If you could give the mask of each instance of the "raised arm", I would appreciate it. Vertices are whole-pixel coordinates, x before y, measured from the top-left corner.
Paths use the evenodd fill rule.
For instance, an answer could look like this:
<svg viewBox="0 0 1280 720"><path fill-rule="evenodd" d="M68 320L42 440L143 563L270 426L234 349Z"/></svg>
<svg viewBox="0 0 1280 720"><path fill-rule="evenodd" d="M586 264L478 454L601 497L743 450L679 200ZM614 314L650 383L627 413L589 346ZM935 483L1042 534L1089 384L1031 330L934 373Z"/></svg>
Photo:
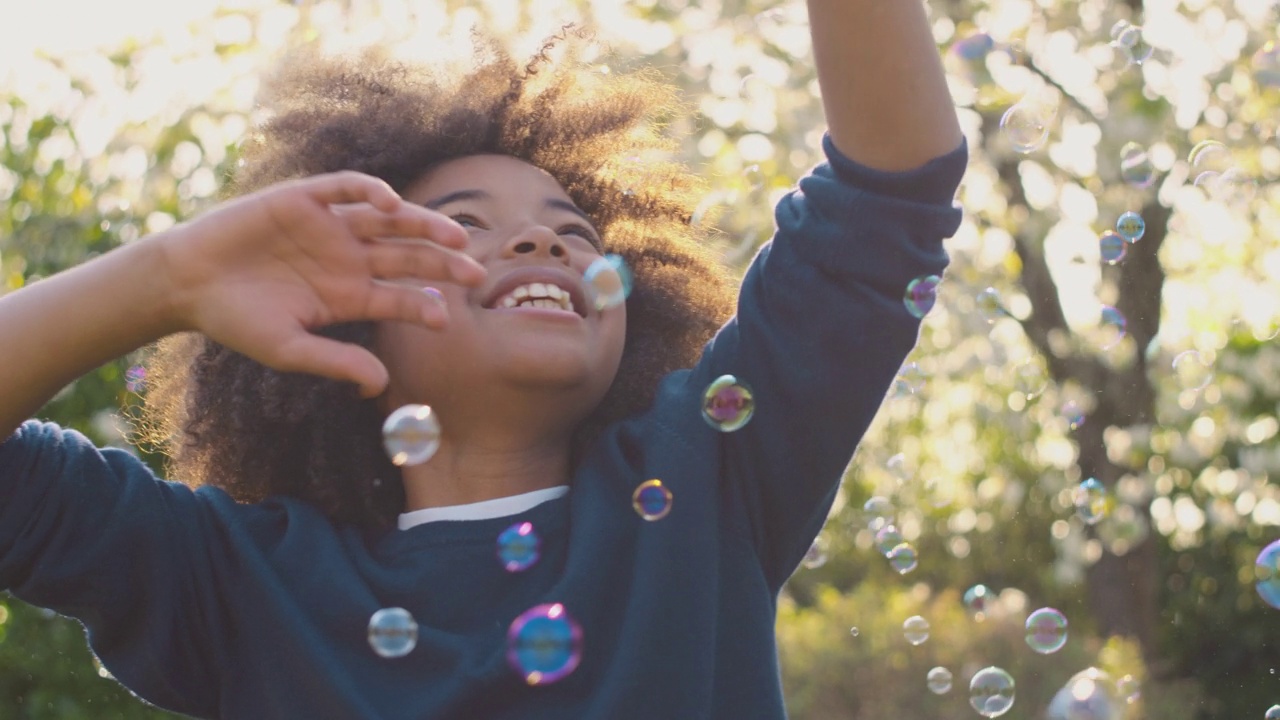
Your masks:
<svg viewBox="0 0 1280 720"><path fill-rule="evenodd" d="M919 0L807 0L816 66L829 133L835 146L847 157L873 169L890 171L910 170L957 148L962 137L936 45L927 20L924 4Z"/></svg>

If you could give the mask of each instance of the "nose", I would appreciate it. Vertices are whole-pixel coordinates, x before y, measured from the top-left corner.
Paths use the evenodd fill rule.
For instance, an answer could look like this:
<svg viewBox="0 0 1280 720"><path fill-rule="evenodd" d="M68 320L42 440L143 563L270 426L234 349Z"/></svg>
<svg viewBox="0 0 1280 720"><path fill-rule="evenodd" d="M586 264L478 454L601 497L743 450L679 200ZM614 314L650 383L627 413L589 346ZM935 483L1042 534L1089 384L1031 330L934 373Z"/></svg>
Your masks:
<svg viewBox="0 0 1280 720"><path fill-rule="evenodd" d="M546 226L535 224L518 233L511 238L504 249L504 254L509 256L520 255L545 256L567 261L569 255L568 250L559 235Z"/></svg>

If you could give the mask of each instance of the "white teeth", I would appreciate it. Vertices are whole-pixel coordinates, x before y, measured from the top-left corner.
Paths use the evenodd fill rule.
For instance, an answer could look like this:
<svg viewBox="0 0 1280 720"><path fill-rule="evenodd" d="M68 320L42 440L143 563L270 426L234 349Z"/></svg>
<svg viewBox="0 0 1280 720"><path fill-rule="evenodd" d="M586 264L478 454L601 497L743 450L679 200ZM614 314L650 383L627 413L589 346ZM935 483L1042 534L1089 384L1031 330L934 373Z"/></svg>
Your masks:
<svg viewBox="0 0 1280 720"><path fill-rule="evenodd" d="M549 295L546 284L541 283L533 283L528 286L528 291L530 296L539 297L546 297Z"/></svg>
<svg viewBox="0 0 1280 720"><path fill-rule="evenodd" d="M511 297L513 297L517 300L526 297L530 294L530 286L519 286L511 293Z"/></svg>
<svg viewBox="0 0 1280 720"><path fill-rule="evenodd" d="M521 306L541 307L564 310L574 312L573 302L569 293L558 286L548 283L530 283L516 288L497 302L495 306L505 308L511 308Z"/></svg>
<svg viewBox="0 0 1280 720"><path fill-rule="evenodd" d="M507 295L504 299L500 305L505 308L509 308L516 307L519 301L512 295Z"/></svg>

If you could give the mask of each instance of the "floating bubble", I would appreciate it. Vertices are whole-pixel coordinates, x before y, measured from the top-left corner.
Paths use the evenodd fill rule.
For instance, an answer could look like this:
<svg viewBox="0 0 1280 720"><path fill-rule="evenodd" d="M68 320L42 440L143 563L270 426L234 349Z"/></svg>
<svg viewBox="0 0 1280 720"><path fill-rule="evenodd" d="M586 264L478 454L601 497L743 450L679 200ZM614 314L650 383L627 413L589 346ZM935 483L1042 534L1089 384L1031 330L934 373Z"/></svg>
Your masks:
<svg viewBox="0 0 1280 720"><path fill-rule="evenodd" d="M1266 712L1264 716L1264 720L1280 720L1280 704L1278 704L1270 707Z"/></svg>
<svg viewBox="0 0 1280 720"><path fill-rule="evenodd" d="M1142 238L1145 233L1145 222L1141 216L1135 212L1129 211L1120 215L1116 223L1116 232L1130 243L1136 242Z"/></svg>
<svg viewBox="0 0 1280 720"><path fill-rule="evenodd" d="M744 178L748 187L752 192L763 188L765 184L765 178L763 172L758 164L753 164L744 169Z"/></svg>
<svg viewBox="0 0 1280 720"><path fill-rule="evenodd" d="M1154 179L1154 169L1145 148L1135 142L1129 142L1122 147L1120 155L1120 170L1123 181L1130 185L1141 188L1149 187Z"/></svg>
<svg viewBox="0 0 1280 720"><path fill-rule="evenodd" d="M906 542L902 534L894 524L885 524L876 532L875 539L875 545L880 552L887 557L894 549Z"/></svg>
<svg viewBox="0 0 1280 720"><path fill-rule="evenodd" d="M886 469L895 479L900 482L906 479L909 474L906 465L904 453L896 453L886 461Z"/></svg>
<svg viewBox="0 0 1280 720"><path fill-rule="evenodd" d="M615 254L608 254L592 262L584 273L583 278L588 302L598 311L616 307L624 303L632 290L632 276L622 257Z"/></svg>
<svg viewBox="0 0 1280 720"><path fill-rule="evenodd" d="M1141 696L1140 689L1140 683L1133 675L1127 674L1116 681L1116 691L1118 698L1127 704L1133 704L1139 700Z"/></svg>
<svg viewBox="0 0 1280 720"><path fill-rule="evenodd" d="M1234 163L1230 151L1223 143L1212 140L1205 140L1196 144L1189 153L1188 162L1191 167L1191 176L1195 177L1205 172L1221 173L1231 168Z"/></svg>
<svg viewBox="0 0 1280 720"><path fill-rule="evenodd" d="M916 550L908 543L904 543L891 550L886 556L889 561L891 566L901 575L907 574L914 570L918 564L918 556Z"/></svg>
<svg viewBox="0 0 1280 720"><path fill-rule="evenodd" d="M1073 492L1073 500L1078 516L1087 524L1092 525L1104 518L1108 511L1109 500L1106 489L1101 482L1094 478L1088 478L1078 485Z"/></svg>
<svg viewBox="0 0 1280 720"><path fill-rule="evenodd" d="M944 667L938 666L931 669L927 675L927 687L933 693L939 695L946 694L951 690L953 678L951 671Z"/></svg>
<svg viewBox="0 0 1280 720"><path fill-rule="evenodd" d="M968 589L963 598L963 602L970 613L977 615L985 615L991 604L995 599L994 593L985 585L979 584Z"/></svg>
<svg viewBox="0 0 1280 720"><path fill-rule="evenodd" d="M1110 39L1114 42L1118 40L1122 32L1131 26L1131 23L1122 19L1113 24L1112 28L1110 30Z"/></svg>
<svg viewBox="0 0 1280 720"><path fill-rule="evenodd" d="M1280 609L1280 540L1276 540L1268 545L1260 552L1255 561L1255 576L1257 592L1264 601L1273 608Z"/></svg>
<svg viewBox="0 0 1280 720"><path fill-rule="evenodd" d="M730 432L738 430L748 423L754 412L753 393L747 385L732 375L724 375L711 382L704 392L702 410L704 418L711 427L722 432Z"/></svg>
<svg viewBox="0 0 1280 720"><path fill-rule="evenodd" d="M520 522L509 527L499 535L497 543L498 558L505 569L510 572L518 572L526 570L537 562L540 556L540 539L532 524L528 522Z"/></svg>
<svg viewBox="0 0 1280 720"><path fill-rule="evenodd" d="M908 362L903 365L895 379L893 387L895 395L902 397L917 394L923 390L927 376L916 362Z"/></svg>
<svg viewBox="0 0 1280 720"><path fill-rule="evenodd" d="M1256 191L1256 181L1245 171L1238 167L1232 167L1220 173L1206 172L1196 178L1195 185L1205 191L1212 200L1228 205L1233 206L1247 202L1252 199Z"/></svg>
<svg viewBox="0 0 1280 720"><path fill-rule="evenodd" d="M1115 44L1121 48L1132 63L1140 65L1150 58L1153 52L1153 48L1146 40L1141 26L1132 25L1123 29L1115 40Z"/></svg>
<svg viewBox="0 0 1280 720"><path fill-rule="evenodd" d="M412 404L401 407L387 417L382 428L384 447L392 463L398 466L415 465L427 462L438 450L440 443L441 428L436 415L429 406Z"/></svg>
<svg viewBox="0 0 1280 720"><path fill-rule="evenodd" d="M930 630L930 626L927 620L920 615L909 617L903 624L904 636L909 643L915 646L919 646L928 640Z"/></svg>
<svg viewBox="0 0 1280 720"><path fill-rule="evenodd" d="M816 569L825 565L828 559L827 548L827 542L824 536L819 535L814 540L809 549L802 559L801 564L807 569Z"/></svg>
<svg viewBox="0 0 1280 720"><path fill-rule="evenodd" d="M1029 647L1036 652L1042 654L1051 654L1061 649L1066 644L1068 633L1068 621L1061 612L1053 608L1041 608L1032 612L1028 617L1025 625L1026 633L1025 638Z"/></svg>
<svg viewBox="0 0 1280 720"><path fill-rule="evenodd" d="M1212 366L1203 354L1195 350L1187 350L1175 356L1172 365L1175 377L1180 388L1187 390L1196 391L1204 389L1210 382L1213 376Z"/></svg>
<svg viewBox="0 0 1280 720"><path fill-rule="evenodd" d="M129 392L139 393L144 386L147 373L146 368L140 365L133 365L125 372L126 388Z"/></svg>
<svg viewBox="0 0 1280 720"><path fill-rule="evenodd" d="M923 318L932 308L936 301L937 289L941 280L939 276L933 275L916 277L908 284L904 298L904 303L909 312L917 318Z"/></svg>
<svg viewBox="0 0 1280 720"><path fill-rule="evenodd" d="M960 58L967 61L982 60L994 47L994 40L990 35L984 32L978 31L970 34L952 44L951 51Z"/></svg>
<svg viewBox="0 0 1280 720"><path fill-rule="evenodd" d="M657 521L667 516L671 510L673 498L671 491L658 479L649 479L637 486L633 493L633 507L642 518L647 521Z"/></svg>
<svg viewBox="0 0 1280 720"><path fill-rule="evenodd" d="M1106 306L1101 309L1099 328L1099 345L1101 350L1108 350L1114 348L1122 342L1127 333L1127 320L1119 310L1113 307Z"/></svg>
<svg viewBox="0 0 1280 720"><path fill-rule="evenodd" d="M582 629L569 615L561 603L538 605L524 612L513 621L508 631L508 647L507 658L510 666L531 686L552 683L572 673L581 660Z"/></svg>
<svg viewBox="0 0 1280 720"><path fill-rule="evenodd" d="M998 291L993 288L989 287L979 292L975 299L975 305L979 313L989 324L993 324L1002 317L1008 314L1004 306L1003 301Z"/></svg>
<svg viewBox="0 0 1280 720"><path fill-rule="evenodd" d="M1085 420L1085 413L1078 403L1069 400L1062 404L1061 412L1062 416L1067 422L1070 429L1074 430L1082 426Z"/></svg>
<svg viewBox="0 0 1280 720"><path fill-rule="evenodd" d="M1128 243L1117 233L1110 231L1105 231L1099 238L1099 250L1101 260L1109 264L1113 265L1117 264L1123 260L1127 253Z"/></svg>
<svg viewBox="0 0 1280 720"><path fill-rule="evenodd" d="M855 627L850 627L850 635L853 637L858 637L860 633L859 628Z"/></svg>
<svg viewBox="0 0 1280 720"><path fill-rule="evenodd" d="M980 670L972 677L970 685L970 704L980 715L990 718L1002 715L1012 707L1015 697L1015 680L1003 669L992 666Z"/></svg>
<svg viewBox="0 0 1280 720"><path fill-rule="evenodd" d="M415 648L418 637L418 625L410 613L402 608L394 607L377 610L371 617L368 626L368 641L373 650L380 656L386 658L396 658L405 656Z"/></svg>
<svg viewBox="0 0 1280 720"><path fill-rule="evenodd" d="M1029 400L1039 397L1047 388L1049 381L1048 373L1042 361L1037 356L1020 362L1014 369L1014 381L1015 389Z"/></svg>
<svg viewBox="0 0 1280 720"><path fill-rule="evenodd" d="M1023 100L1013 105L1005 112L1000 121L1000 126L1010 143L1017 152L1027 154L1035 151L1044 145L1049 135L1052 114L1043 104L1033 101Z"/></svg>
<svg viewBox="0 0 1280 720"><path fill-rule="evenodd" d="M1113 682L1107 674L1096 668L1090 668L1073 676L1054 696L1051 700L1045 714L1045 720L1121 720L1125 714L1113 694Z"/></svg>
<svg viewBox="0 0 1280 720"><path fill-rule="evenodd" d="M873 496L864 503L863 510L865 520L868 527L873 530L878 530L893 519L895 509L891 501L887 498L879 496Z"/></svg>

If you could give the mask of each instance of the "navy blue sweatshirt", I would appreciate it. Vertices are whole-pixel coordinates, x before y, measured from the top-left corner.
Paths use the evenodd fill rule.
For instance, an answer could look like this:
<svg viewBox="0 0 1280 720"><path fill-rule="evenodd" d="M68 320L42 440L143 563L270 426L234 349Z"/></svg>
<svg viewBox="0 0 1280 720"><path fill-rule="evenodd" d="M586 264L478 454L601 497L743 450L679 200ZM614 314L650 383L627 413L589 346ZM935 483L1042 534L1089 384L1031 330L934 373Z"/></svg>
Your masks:
<svg viewBox="0 0 1280 720"><path fill-rule="evenodd" d="M965 145L911 172L883 174L840 155L827 136L826 157L776 208L777 235L760 251L743 279L736 314L708 344L697 366L665 376L648 411L607 428L575 469L568 494L508 518L428 523L374 537L332 522L306 502L286 497L239 505L218 489L165 482L124 449L97 448L79 433L30 419L0 446L0 590L82 621L94 652L120 683L159 707L202 718L503 719L567 718L671 720L785 718L774 630L777 595L823 525L847 465L918 333L918 320L903 306L904 289L917 276L941 273L947 261L941 241L955 232L962 217L952 200L968 159ZM507 663L508 628L527 608L557 602L582 628L581 662L573 672L555 682L531 685ZM743 379L754 392L755 416L736 432L718 432L701 417L703 390L725 373ZM370 648L366 630L372 613L387 606L407 609L420 625L416 647L403 657L383 658ZM542 540L541 559L524 572L507 572L494 555L498 534L519 520L531 523ZM636 486L656 477L673 493L669 515L647 522L632 506Z"/></svg>

